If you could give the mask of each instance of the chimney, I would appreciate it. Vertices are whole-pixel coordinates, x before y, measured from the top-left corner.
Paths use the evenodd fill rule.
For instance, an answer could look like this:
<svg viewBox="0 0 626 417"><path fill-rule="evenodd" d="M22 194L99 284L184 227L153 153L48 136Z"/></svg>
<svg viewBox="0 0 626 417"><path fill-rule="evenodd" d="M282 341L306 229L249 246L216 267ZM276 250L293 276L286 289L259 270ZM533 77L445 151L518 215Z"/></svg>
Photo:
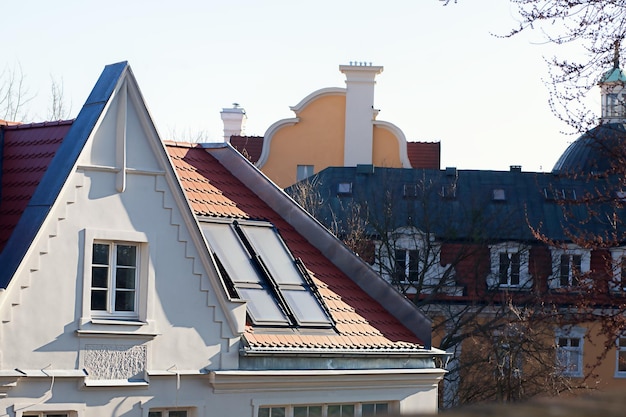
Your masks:
<svg viewBox="0 0 626 417"><path fill-rule="evenodd" d="M346 99L345 122L344 153L344 166L355 166L360 164L371 165L373 148L373 122L378 112L374 107L374 95L375 77L383 71L383 66L374 66L370 63L362 62L350 62L350 65L340 65L339 70L346 75Z"/></svg>
<svg viewBox="0 0 626 417"><path fill-rule="evenodd" d="M247 117L244 109L240 107L238 103L233 103L233 108L223 108L220 114L224 127L224 142L229 143L231 135L242 135L245 129L245 122Z"/></svg>

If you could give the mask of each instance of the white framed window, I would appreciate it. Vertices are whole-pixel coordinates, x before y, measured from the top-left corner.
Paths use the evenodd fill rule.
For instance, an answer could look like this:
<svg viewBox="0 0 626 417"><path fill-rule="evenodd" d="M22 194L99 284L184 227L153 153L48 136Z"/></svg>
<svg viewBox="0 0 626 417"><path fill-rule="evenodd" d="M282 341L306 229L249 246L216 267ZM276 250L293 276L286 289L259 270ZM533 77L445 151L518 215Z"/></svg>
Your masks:
<svg viewBox="0 0 626 417"><path fill-rule="evenodd" d="M138 244L125 242L95 241L92 246L91 281L91 288L90 307L93 315L109 315L137 317L137 308L138 270L140 253Z"/></svg>
<svg viewBox="0 0 626 417"><path fill-rule="evenodd" d="M387 416L391 410L391 404L387 402L369 402L365 403L322 404L300 405L261 406L258 409L257 417L358 417L377 416Z"/></svg>
<svg viewBox="0 0 626 417"><path fill-rule="evenodd" d="M400 283L407 283L416 282L419 277L419 249L394 249L394 281Z"/></svg>
<svg viewBox="0 0 626 417"><path fill-rule="evenodd" d="M616 358L615 377L620 378L626 378L626 334L622 334L617 338L616 343Z"/></svg>
<svg viewBox="0 0 626 417"><path fill-rule="evenodd" d="M517 242L507 242L500 244L494 245L490 247L491 272L489 280L489 288L507 288L530 289L532 285L529 269L529 248Z"/></svg>
<svg viewBox="0 0 626 417"><path fill-rule="evenodd" d="M612 259L612 263L611 267L612 271L612 278L610 284L610 289L614 290L626 290L626 248L621 247L619 248L614 248L610 250Z"/></svg>
<svg viewBox="0 0 626 417"><path fill-rule="evenodd" d="M441 247L434 237L414 227L401 227L388 234L376 242L375 251L376 255L374 267L387 281L402 288L409 293L420 290L425 293L442 292L449 294L461 295L464 289L457 285L452 265L441 265Z"/></svg>
<svg viewBox="0 0 626 417"><path fill-rule="evenodd" d="M305 179L313 175L314 173L314 165L297 165L297 178L296 176L297 181L300 181Z"/></svg>
<svg viewBox="0 0 626 417"><path fill-rule="evenodd" d="M150 252L155 247L148 243L148 236L142 232L84 229L83 270L84 281L83 290L83 305L81 323L81 329L87 323L131 323L144 324L148 321L147 308L149 285L154 279L154 267L149 258L156 256Z"/></svg>
<svg viewBox="0 0 626 417"><path fill-rule="evenodd" d="M567 327L556 331L556 363L562 374L566 376L579 377L583 377L583 368L584 338L585 330L577 327Z"/></svg>
<svg viewBox="0 0 626 417"><path fill-rule="evenodd" d="M579 248L572 246L564 249L552 249L553 272L549 282L550 288L567 288L579 286L584 277L590 270L590 261L591 255L589 250Z"/></svg>

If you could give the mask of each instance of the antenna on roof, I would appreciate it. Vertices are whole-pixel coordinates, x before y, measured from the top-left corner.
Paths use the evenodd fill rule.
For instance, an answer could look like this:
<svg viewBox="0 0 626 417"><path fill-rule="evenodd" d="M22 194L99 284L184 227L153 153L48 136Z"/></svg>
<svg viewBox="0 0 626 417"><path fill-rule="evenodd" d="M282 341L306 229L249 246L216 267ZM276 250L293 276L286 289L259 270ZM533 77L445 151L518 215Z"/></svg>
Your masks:
<svg viewBox="0 0 626 417"><path fill-rule="evenodd" d="M620 58L620 41L618 38L614 43L614 60L613 58L614 69L619 69L620 66L619 62Z"/></svg>

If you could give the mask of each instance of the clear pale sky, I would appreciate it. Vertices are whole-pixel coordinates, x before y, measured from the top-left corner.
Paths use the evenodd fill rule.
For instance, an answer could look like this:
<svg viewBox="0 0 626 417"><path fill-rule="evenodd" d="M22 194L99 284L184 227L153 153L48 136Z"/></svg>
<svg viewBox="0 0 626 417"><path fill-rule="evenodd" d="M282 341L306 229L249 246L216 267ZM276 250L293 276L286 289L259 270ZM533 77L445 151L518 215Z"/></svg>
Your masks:
<svg viewBox="0 0 626 417"><path fill-rule="evenodd" d="M150 0L101 1L69 0L4 1L0 31L5 69L21 66L30 94L36 96L29 104L32 121L45 121L50 103L51 78L63 83L65 104L71 106L71 118L76 116L105 65L125 60L130 63L159 132L164 139L186 139L200 132L210 140L221 140L223 133L219 111L237 101L248 114L245 134L262 136L273 122L294 116L289 108L313 91L327 87L345 87L345 78L337 68L352 61L364 61L385 67L376 80L375 107L381 110L377 119L396 124L410 141L441 141L443 168L508 170L510 165L521 165L524 171L549 171L574 137L561 132L568 129L551 114L548 104L548 91L543 82L548 72L542 56L552 54L553 46L541 45L540 35L531 33L511 39L500 39L491 34L503 34L516 25L514 12L507 0L460 0L460 4L443 7L438 0L318 0L311 2L288 0L186 0L172 1ZM594 90L591 105L599 111L599 98Z"/></svg>

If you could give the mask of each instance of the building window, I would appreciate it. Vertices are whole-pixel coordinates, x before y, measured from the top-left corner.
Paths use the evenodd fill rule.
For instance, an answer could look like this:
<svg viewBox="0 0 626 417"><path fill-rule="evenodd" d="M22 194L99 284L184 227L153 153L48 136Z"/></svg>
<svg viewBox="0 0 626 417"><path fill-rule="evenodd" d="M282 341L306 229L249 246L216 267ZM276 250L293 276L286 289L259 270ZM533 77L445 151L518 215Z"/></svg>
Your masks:
<svg viewBox="0 0 626 417"><path fill-rule="evenodd" d="M572 245L572 247L563 249L553 249L552 258L554 270L552 276L549 280L549 284L551 288L567 288L580 286L583 281L585 274L589 272L590 266L590 251L577 248Z"/></svg>
<svg viewBox="0 0 626 417"><path fill-rule="evenodd" d="M616 369L615 376L622 378L626 377L626 335L622 335L617 338L616 345Z"/></svg>
<svg viewBox="0 0 626 417"><path fill-rule="evenodd" d="M562 330L557 331L556 346L556 355L557 365L564 376L583 377L583 353L584 329L576 328L572 329Z"/></svg>
<svg viewBox="0 0 626 417"><path fill-rule="evenodd" d="M390 403L381 402L379 403L362 403L340 404L316 405L303 405L267 406L259 407L258 413L258 417L345 417L388 416L390 411Z"/></svg>
<svg viewBox="0 0 626 417"><path fill-rule="evenodd" d="M164 409L162 410L150 410L148 414L148 417L188 417L188 411L183 409Z"/></svg>
<svg viewBox="0 0 626 417"><path fill-rule="evenodd" d="M626 248L621 247L617 248L611 249L612 259L612 279L610 285L611 290L626 290Z"/></svg>
<svg viewBox="0 0 626 417"><path fill-rule="evenodd" d="M415 282L418 280L419 268L419 251L415 249L410 250L408 249L396 249L394 252L394 275L396 282L406 283L407 282Z"/></svg>
<svg viewBox="0 0 626 417"><path fill-rule="evenodd" d="M362 416L388 415L388 403L366 403L362 405Z"/></svg>
<svg viewBox="0 0 626 417"><path fill-rule="evenodd" d="M337 189L337 194L340 195L348 195L352 194L352 183L350 182L342 182L338 184Z"/></svg>
<svg viewBox="0 0 626 417"><path fill-rule="evenodd" d="M137 290L139 255L138 245L127 243L97 241L93 243L91 271L91 306L92 314L100 315L137 316Z"/></svg>
<svg viewBox="0 0 626 417"><path fill-rule="evenodd" d="M532 283L528 269L529 259L529 248L525 247L519 243L514 242L505 243L494 245L490 248L491 270L489 288L507 288L530 289Z"/></svg>
<svg viewBox="0 0 626 417"><path fill-rule="evenodd" d="M559 269L559 283L561 287L578 286L581 272L582 256L574 254L564 254L560 256Z"/></svg>
<svg viewBox="0 0 626 417"><path fill-rule="evenodd" d="M314 166L312 165L297 165L297 181L300 181L305 179L313 175L314 173Z"/></svg>
<svg viewBox="0 0 626 417"><path fill-rule="evenodd" d="M507 253L509 252L499 252L499 286L518 286L520 283L520 256L519 252Z"/></svg>
<svg viewBox="0 0 626 417"><path fill-rule="evenodd" d="M331 328L333 324L314 283L300 260L296 260L271 224L260 222L249 222L243 223L233 222L232 224L224 223L204 223L201 228L213 252L221 272L239 298L247 300L248 316L257 325Z"/></svg>

